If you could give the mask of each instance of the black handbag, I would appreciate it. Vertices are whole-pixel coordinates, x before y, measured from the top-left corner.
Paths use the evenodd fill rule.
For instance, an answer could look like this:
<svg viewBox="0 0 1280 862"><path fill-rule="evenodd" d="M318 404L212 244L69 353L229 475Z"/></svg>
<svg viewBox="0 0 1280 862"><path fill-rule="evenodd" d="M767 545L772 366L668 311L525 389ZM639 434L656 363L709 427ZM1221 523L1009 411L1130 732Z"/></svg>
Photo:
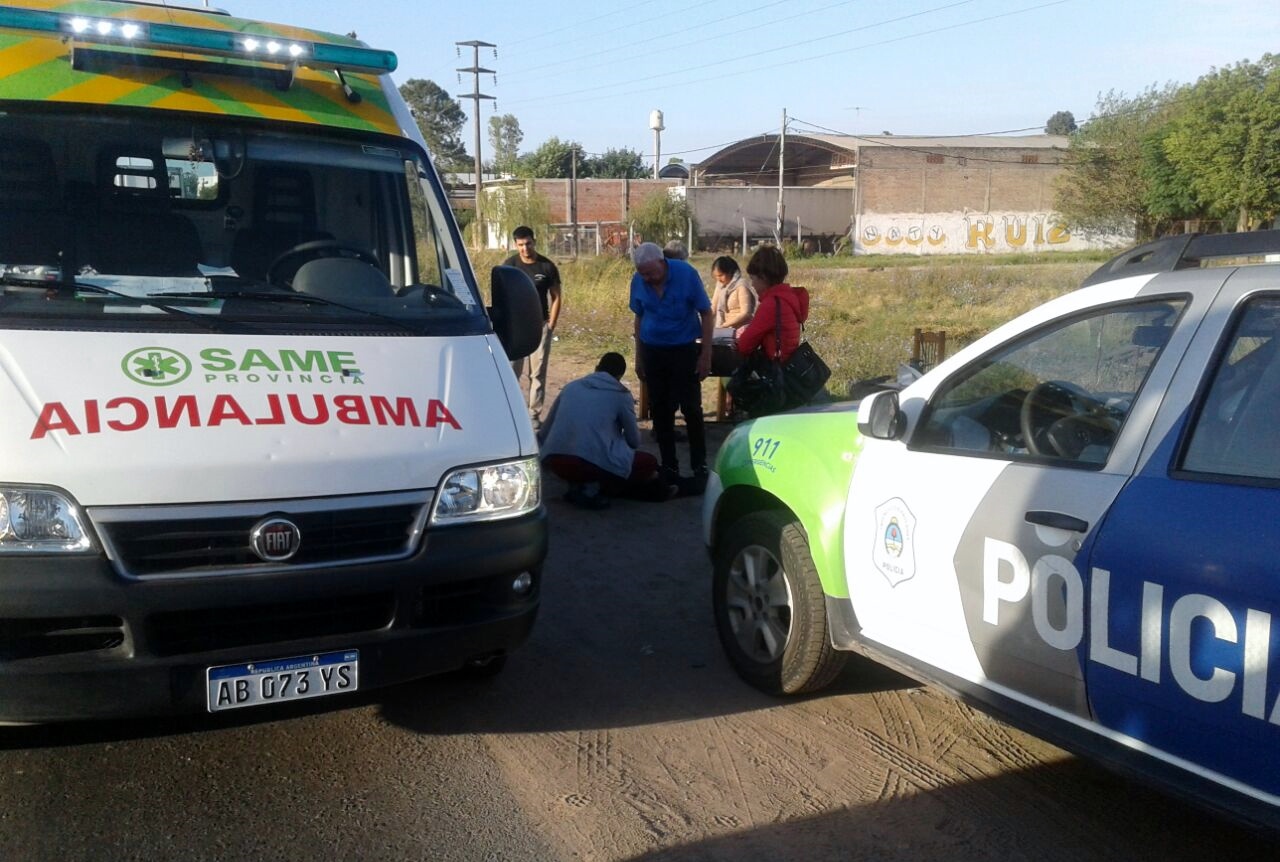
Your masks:
<svg viewBox="0 0 1280 862"><path fill-rule="evenodd" d="M808 403L823 389L831 374L830 369L807 341L802 341L782 368L789 403L794 406Z"/></svg>
<svg viewBox="0 0 1280 862"><path fill-rule="evenodd" d="M762 348L757 348L731 375L726 384L726 389L733 399L734 406L753 418L783 411L787 406L787 393L783 372L779 363L765 355Z"/></svg>
<svg viewBox="0 0 1280 862"><path fill-rule="evenodd" d="M830 369L807 341L802 341L785 363L781 361L781 301L775 296L775 357L767 357L759 347L730 378L726 387L736 406L754 418L806 404L822 390L830 376Z"/></svg>

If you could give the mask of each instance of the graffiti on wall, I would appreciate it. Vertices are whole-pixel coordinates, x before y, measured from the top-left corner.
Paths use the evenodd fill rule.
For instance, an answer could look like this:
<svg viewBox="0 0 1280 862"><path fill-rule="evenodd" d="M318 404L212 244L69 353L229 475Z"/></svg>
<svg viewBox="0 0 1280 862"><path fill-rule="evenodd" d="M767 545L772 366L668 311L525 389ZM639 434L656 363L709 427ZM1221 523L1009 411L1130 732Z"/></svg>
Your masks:
<svg viewBox="0 0 1280 862"><path fill-rule="evenodd" d="M858 250L870 253L965 253L1070 250L1108 247L1125 238L1074 235L1055 213L943 213L926 215L886 214L871 214L863 216L856 243Z"/></svg>

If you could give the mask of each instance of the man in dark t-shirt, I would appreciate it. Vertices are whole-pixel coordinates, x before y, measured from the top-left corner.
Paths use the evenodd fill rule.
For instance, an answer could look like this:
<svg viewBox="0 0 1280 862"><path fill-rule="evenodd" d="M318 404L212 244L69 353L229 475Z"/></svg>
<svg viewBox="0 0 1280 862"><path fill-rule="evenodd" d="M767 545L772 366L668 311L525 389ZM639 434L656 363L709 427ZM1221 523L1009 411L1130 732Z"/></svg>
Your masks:
<svg viewBox="0 0 1280 862"><path fill-rule="evenodd" d="M523 383L526 365L529 370L528 409L530 418L535 431L541 427L541 415L545 400L546 383L551 343L561 309L561 282L557 267L552 261L537 252L534 232L528 226L519 226L512 232L517 252L505 261L504 265L513 266L525 272L533 282L540 298L544 325L540 345L527 358L511 361L518 382Z"/></svg>

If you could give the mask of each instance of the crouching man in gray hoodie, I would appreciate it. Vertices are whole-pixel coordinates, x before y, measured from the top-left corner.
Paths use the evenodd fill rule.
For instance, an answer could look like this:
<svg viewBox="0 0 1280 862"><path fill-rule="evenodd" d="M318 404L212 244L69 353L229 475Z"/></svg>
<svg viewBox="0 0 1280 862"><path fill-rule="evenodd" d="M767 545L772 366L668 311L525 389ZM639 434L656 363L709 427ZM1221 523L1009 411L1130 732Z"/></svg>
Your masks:
<svg viewBox="0 0 1280 862"><path fill-rule="evenodd" d="M538 432L543 464L549 471L571 484L565 500L583 508L602 509L609 505L609 496L621 496L650 501L664 501L678 494L678 487L660 480L657 459L650 453L638 450L640 440L634 409L634 400L628 388L620 382L626 370L626 360L620 353L610 352L602 355L594 373L568 383L557 397Z"/></svg>

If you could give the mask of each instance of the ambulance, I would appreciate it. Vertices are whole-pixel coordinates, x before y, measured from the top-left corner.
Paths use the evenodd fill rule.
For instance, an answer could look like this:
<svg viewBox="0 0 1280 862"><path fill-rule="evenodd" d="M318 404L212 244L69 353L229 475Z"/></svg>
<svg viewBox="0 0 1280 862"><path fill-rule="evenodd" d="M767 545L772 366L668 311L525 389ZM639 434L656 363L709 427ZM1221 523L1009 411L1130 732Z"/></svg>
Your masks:
<svg viewBox="0 0 1280 862"><path fill-rule="evenodd" d="M736 428L721 449L703 504L717 627L730 662L747 682L777 695L817 691L836 678L850 652L870 656L1066 747L1252 822L1280 825L1280 590L1277 586L1280 529L1280 230L1171 237L1123 253L1092 274L1081 289L1038 307L977 340L900 391L879 391L860 401L759 419Z"/></svg>
<svg viewBox="0 0 1280 862"><path fill-rule="evenodd" d="M533 434L509 363L536 345L542 324L536 293L525 275L501 266L491 273L487 306L418 126L390 78L397 57L347 37L235 18L215 11L141 3L13 0L0 3L0 722L15 723L240 709L364 690L450 670L494 673L529 634L537 612L547 531Z"/></svg>

